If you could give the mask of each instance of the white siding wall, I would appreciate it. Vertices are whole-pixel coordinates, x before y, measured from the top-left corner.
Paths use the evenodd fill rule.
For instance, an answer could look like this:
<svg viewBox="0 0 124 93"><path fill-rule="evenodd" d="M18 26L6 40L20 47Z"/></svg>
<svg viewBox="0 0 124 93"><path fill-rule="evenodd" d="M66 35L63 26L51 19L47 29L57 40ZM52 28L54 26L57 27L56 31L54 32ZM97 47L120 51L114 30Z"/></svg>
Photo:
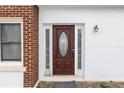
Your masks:
<svg viewBox="0 0 124 93"><path fill-rule="evenodd" d="M8 88L11 87L9 88L13 87L15 88L16 87L23 87L23 72L0 72L0 88L4 87L2 88L6 87L4 88Z"/></svg>
<svg viewBox="0 0 124 93"><path fill-rule="evenodd" d="M85 79L88 80L124 80L124 9L122 6L121 8L117 7L93 7L67 7L61 6L63 7L56 6L54 7L50 6L44 7L46 6L40 6L40 30L41 32L41 24L44 23L85 23ZM99 29L99 32L94 34L93 29L95 25L98 25ZM42 61L43 62L44 62L43 58ZM42 42L42 40L39 41Z"/></svg>

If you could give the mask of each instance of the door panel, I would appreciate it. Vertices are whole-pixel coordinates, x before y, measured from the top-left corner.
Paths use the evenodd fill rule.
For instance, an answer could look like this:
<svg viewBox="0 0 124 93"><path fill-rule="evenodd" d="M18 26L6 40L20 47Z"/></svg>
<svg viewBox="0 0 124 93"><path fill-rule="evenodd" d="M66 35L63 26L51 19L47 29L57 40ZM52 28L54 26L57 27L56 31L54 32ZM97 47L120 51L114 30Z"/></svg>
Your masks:
<svg viewBox="0 0 124 93"><path fill-rule="evenodd" d="M74 25L53 25L53 74L56 75L73 75L74 73Z"/></svg>

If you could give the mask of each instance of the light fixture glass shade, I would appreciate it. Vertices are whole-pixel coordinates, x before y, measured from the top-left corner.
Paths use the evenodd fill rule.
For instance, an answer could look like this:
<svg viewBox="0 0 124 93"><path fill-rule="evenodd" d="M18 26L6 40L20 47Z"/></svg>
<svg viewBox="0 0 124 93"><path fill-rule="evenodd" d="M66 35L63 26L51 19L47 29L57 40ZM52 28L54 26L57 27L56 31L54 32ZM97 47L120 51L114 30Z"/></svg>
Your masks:
<svg viewBox="0 0 124 93"><path fill-rule="evenodd" d="M59 41L59 50L62 57L66 56L68 49L68 40L67 36L65 32L63 32L60 34Z"/></svg>

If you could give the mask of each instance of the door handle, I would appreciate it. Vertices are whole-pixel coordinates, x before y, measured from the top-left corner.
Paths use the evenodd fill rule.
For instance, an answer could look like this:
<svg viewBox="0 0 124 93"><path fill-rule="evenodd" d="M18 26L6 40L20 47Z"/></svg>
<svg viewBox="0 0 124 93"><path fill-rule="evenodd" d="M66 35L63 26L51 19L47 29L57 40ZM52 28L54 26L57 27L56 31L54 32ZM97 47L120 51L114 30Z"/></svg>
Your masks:
<svg viewBox="0 0 124 93"><path fill-rule="evenodd" d="M73 47L72 50L72 54L74 54L75 49Z"/></svg>

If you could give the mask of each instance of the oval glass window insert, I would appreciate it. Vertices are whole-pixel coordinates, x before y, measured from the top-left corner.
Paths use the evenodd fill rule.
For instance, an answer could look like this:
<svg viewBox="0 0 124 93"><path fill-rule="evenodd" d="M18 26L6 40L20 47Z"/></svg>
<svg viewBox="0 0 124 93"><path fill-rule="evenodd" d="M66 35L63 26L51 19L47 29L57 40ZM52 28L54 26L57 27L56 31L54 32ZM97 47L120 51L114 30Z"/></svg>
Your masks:
<svg viewBox="0 0 124 93"><path fill-rule="evenodd" d="M65 57L67 53L68 49L68 40L67 36L65 32L63 32L60 34L59 41L59 50L62 57Z"/></svg>

